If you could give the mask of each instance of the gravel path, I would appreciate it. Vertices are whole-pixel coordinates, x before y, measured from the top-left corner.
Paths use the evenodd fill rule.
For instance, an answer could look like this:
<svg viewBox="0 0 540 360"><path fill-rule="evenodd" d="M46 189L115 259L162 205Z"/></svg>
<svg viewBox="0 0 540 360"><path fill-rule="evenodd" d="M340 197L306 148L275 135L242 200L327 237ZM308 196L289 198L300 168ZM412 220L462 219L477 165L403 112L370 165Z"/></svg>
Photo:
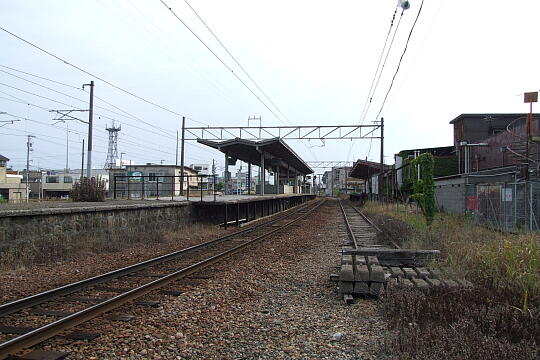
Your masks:
<svg viewBox="0 0 540 360"><path fill-rule="evenodd" d="M174 288L184 291L179 297L151 294L146 298L162 301L158 308L127 305L114 312L136 315L135 319L124 324L107 320L108 315L76 327L80 331L102 332L102 336L90 342L82 341L76 342L55 338L41 345L43 349L68 351L71 359L311 359L377 359L377 345L384 333L384 324L377 312L375 301L359 299L352 306L345 306L337 294L335 284L328 279L338 263L338 225L341 220L336 202L329 202L288 232L277 234L246 252L231 257L228 261L217 266ZM333 339L337 332L342 334L341 340Z"/></svg>

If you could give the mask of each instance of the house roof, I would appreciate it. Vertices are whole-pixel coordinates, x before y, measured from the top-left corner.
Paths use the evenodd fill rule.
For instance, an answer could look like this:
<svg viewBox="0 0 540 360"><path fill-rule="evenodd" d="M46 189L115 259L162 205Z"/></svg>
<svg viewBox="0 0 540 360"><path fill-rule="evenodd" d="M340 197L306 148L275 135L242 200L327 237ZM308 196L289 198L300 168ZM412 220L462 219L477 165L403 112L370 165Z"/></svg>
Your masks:
<svg viewBox="0 0 540 360"><path fill-rule="evenodd" d="M10 159L0 154L0 161L9 161Z"/></svg>
<svg viewBox="0 0 540 360"><path fill-rule="evenodd" d="M522 116L526 116L529 114L527 113L463 113L465 114L461 114L452 120L451 119L450 124L453 124L465 118L482 119L487 118L485 117L498 118L517 118ZM533 117L538 117L540 114L538 113L533 113Z"/></svg>
<svg viewBox="0 0 540 360"><path fill-rule="evenodd" d="M197 141L202 144L209 146L226 154L234 159L238 159L245 162L260 166L261 160L260 149L268 156L265 156L265 167L270 168L271 165L278 166L284 169L288 166L293 169L304 175L313 173L313 170L280 138L276 138L258 141L254 141L237 138L235 139L220 141L215 141L199 139Z"/></svg>

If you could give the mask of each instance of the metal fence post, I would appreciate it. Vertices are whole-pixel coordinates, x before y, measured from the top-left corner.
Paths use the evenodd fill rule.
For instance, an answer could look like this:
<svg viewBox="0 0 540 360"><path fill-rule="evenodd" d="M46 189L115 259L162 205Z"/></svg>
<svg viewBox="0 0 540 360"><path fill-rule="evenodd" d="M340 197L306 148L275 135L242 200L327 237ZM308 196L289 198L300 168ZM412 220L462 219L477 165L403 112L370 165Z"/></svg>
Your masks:
<svg viewBox="0 0 540 360"><path fill-rule="evenodd" d="M141 194L142 192L141 196L141 199L144 199L145 197L145 186L144 175L142 178L142 185Z"/></svg>
<svg viewBox="0 0 540 360"><path fill-rule="evenodd" d="M198 175L199 180L200 178L199 184L201 192L200 190L200 197L201 195L200 199L202 200L200 200L202 203L203 199L203 186L202 175Z"/></svg>
<svg viewBox="0 0 540 360"><path fill-rule="evenodd" d="M117 186L117 176L114 176L113 189L113 197L116 201L117 197L117 192L116 194Z"/></svg>
<svg viewBox="0 0 540 360"><path fill-rule="evenodd" d="M175 176L173 175L170 177L171 181L171 201L174 201L175 189Z"/></svg>
<svg viewBox="0 0 540 360"><path fill-rule="evenodd" d="M216 175L213 175L213 193L214 203L216 200Z"/></svg>
<svg viewBox="0 0 540 360"><path fill-rule="evenodd" d="M224 228L227 229L228 215L227 209L227 205L225 202L224 207Z"/></svg>
<svg viewBox="0 0 540 360"><path fill-rule="evenodd" d="M156 187L157 199L159 199L159 176L157 176L156 179Z"/></svg>
<svg viewBox="0 0 540 360"><path fill-rule="evenodd" d="M190 183L190 179L191 175L186 175L187 177L187 193L186 191L187 197L188 202L189 200L189 193Z"/></svg>

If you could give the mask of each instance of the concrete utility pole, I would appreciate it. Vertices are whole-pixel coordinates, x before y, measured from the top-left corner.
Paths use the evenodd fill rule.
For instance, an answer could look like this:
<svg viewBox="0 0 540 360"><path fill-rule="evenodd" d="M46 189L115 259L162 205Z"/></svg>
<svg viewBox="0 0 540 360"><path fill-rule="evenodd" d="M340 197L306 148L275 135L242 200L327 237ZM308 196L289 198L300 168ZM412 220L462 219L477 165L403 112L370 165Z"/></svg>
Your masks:
<svg viewBox="0 0 540 360"><path fill-rule="evenodd" d="M65 168L66 174L69 170L69 126L67 122L66 123L66 170Z"/></svg>
<svg viewBox="0 0 540 360"><path fill-rule="evenodd" d="M381 180L379 186L379 197L382 202L384 199L384 193L383 195L384 189L384 119L385 118L381 117L380 125L381 129L381 139L380 158L380 162Z"/></svg>
<svg viewBox="0 0 540 360"><path fill-rule="evenodd" d="M183 116L182 118L182 122L181 143L181 163L180 184L180 195L183 196L184 194L184 189L183 191L184 183L184 150L185 130L185 116ZM189 185L189 179L188 181L188 187Z"/></svg>
<svg viewBox="0 0 540 360"><path fill-rule="evenodd" d="M81 161L81 181L84 176L84 153L85 143L85 139L83 139L82 144Z"/></svg>
<svg viewBox="0 0 540 360"><path fill-rule="evenodd" d="M178 151L179 151L178 147L179 139L179 134L177 130L176 135L176 149L175 164L177 167L178 163Z"/></svg>
<svg viewBox="0 0 540 360"><path fill-rule="evenodd" d="M88 138L87 171L87 177L91 179L92 171L92 141L93 119L93 109L94 87L94 81L91 81L90 84L83 84L83 90L85 86L90 86L90 94L89 107Z"/></svg>
<svg viewBox="0 0 540 360"><path fill-rule="evenodd" d="M29 170L30 156L30 152L33 151L32 146L31 138L36 137L32 135L27 135L27 153L26 172L26 202L30 201L29 200Z"/></svg>

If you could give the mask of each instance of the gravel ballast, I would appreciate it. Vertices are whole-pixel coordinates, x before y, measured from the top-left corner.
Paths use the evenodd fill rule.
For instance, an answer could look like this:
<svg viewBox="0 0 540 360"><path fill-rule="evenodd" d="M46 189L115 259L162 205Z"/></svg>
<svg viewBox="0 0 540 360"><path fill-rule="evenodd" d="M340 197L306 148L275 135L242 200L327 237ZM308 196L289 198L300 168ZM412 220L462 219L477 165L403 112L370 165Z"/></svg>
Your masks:
<svg viewBox="0 0 540 360"><path fill-rule="evenodd" d="M156 308L127 305L115 310L114 314L133 314L136 318L129 322L113 322L106 319L113 314L108 314L76 327L77 331L102 333L100 337L90 342L66 340L59 337L49 340L39 346L43 349L70 352L69 359L276 359L377 359L377 346L385 331L384 322L379 318L376 301L360 299L347 307L337 293L336 284L329 280L329 275L334 272L339 260L337 252L340 242L337 231L341 218L335 201L328 201L321 208L288 230L275 234L262 242L195 276L172 287L183 292L179 297L165 296L157 292L146 296L144 300L160 300L160 306Z"/></svg>

